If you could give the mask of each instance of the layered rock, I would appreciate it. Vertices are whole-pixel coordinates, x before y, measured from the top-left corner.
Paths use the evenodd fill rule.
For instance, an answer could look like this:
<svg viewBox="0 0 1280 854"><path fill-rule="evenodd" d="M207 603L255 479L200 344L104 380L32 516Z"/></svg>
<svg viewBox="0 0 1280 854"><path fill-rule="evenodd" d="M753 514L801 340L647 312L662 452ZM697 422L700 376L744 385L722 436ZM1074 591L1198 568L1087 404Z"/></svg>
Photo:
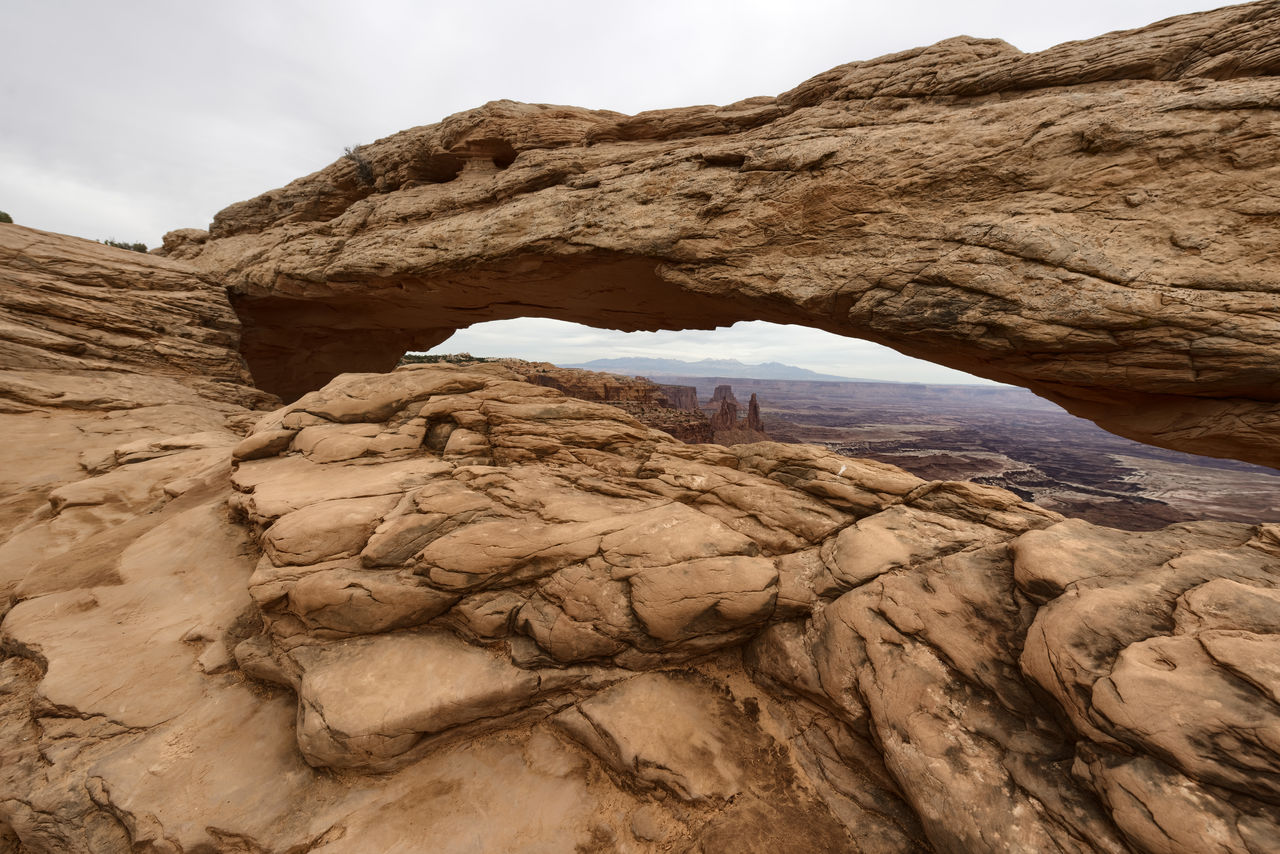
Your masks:
<svg viewBox="0 0 1280 854"><path fill-rule="evenodd" d="M720 384L715 387L712 396L707 405L707 409L717 410L721 409L725 403L730 404L736 412L740 408L740 404L733 392L731 384Z"/></svg>
<svg viewBox="0 0 1280 854"><path fill-rule="evenodd" d="M223 287L184 263L10 224L0 228L0 364L5 368L0 393L0 410L7 413L33 412L43 407L119 410L197 396L250 406L274 400L271 396L255 389L239 350L241 326Z"/></svg>
<svg viewBox="0 0 1280 854"><path fill-rule="evenodd" d="M235 508L259 529L264 556L249 586L267 621L266 632L236 653L250 671L298 689L303 713L299 741L314 763L379 769L429 742L420 738L473 721L489 722L541 702L561 705L601 679L617 680L616 668L649 669L735 645L817 595L783 558L818 545L853 519L910 493L923 483L888 466L849 464L832 454L784 446L697 447L680 444L613 409L524 383L503 367L476 365L454 370L424 366L381 376L348 375L266 419L237 449ZM334 729L350 738L354 724L331 725L339 703L310 698L314 660L333 667L326 640L441 625L483 642L505 641L521 669L461 679L471 694L440 700L422 689L420 676L407 677L405 687L430 709L443 704L455 718L442 723L425 710L416 731L370 707L367 720L393 730L364 733L356 746L335 747ZM381 667L364 660L348 672L378 672L385 681L407 665ZM780 466L796 490L770 478ZM395 744L366 746L376 735ZM589 662L594 670L563 669Z"/></svg>
<svg viewBox="0 0 1280 854"><path fill-rule="evenodd" d="M695 386L659 384L658 386L666 397L670 406L682 410L692 412L700 412L697 396L697 390Z"/></svg>
<svg viewBox="0 0 1280 854"><path fill-rule="evenodd" d="M708 408L717 407L710 421L715 442L727 445L767 441L771 438L764 430L757 397L754 393L750 397L746 419L739 419L740 406L729 385L717 385Z"/></svg>
<svg viewBox="0 0 1280 854"><path fill-rule="evenodd" d="M612 408L528 383L502 365L420 366L385 375L348 375L259 420L245 439L119 447L109 470L61 489L23 532L49 540L95 525L97 574L85 575L78 556L28 564L5 622L0 738L7 747L0 812L8 833L32 851L194 850L238 845L264 851L342 851L403 841L411 814L472 816L459 825L433 822L433 839L448 851L482 824L487 847L535 851L549 833L607 848L659 845L691 850L924 850L1261 851L1280 838L1280 815L1269 789L1280 764L1268 739L1280 653L1271 613L1280 576L1280 535L1270 527L1202 523L1139 536L1068 521L989 486L924 482L896 468L793 445L686 446ZM540 807L549 825L493 806L494 785ZM111 511L141 514L142 527L110 528Z"/></svg>
<svg viewBox="0 0 1280 854"><path fill-rule="evenodd" d="M503 365L437 366L342 376L282 408L247 384L239 353L273 382L312 384L355 339L316 339L310 378L278 331L294 311L299 335L333 329L313 302L358 330L389 303L380 289L398 275L406 310L430 304L417 277L469 256L546 229L541 268L518 253L467 269L479 305L526 277L525 303L577 262L555 234L588 235L576 207L596 205L599 243L618 249L617 279L582 276L582 312L639 320L727 310L712 248L738 266L736 311L838 313L909 339L931 323L958 360L1004 353L1010 376L1050 376L1101 403L1128 387L1142 403L1161 383L1194 424L1225 398L1224 366L1234 365L1246 415L1267 401L1246 386L1273 368L1245 369L1267 342L1265 320L1248 314L1275 262L1259 253L1252 292L1221 271L1180 316L1157 300L1191 293L1172 273L1201 276L1215 260L1244 258L1272 232L1261 214L1248 235L1232 217L1257 201L1263 182L1190 219L1222 230L1184 265L1161 245L1125 263L1151 262L1150 276L1094 275L1173 220L1174 187L1186 197L1266 177L1266 98L1277 4L1264 2L1028 56L972 39L836 70L777 100L636 117L501 105L390 141L368 153L376 188L331 170L219 217L214 236L172 235L167 260L1 225L3 333L5 540L0 546L0 851L111 854L115 852L480 850L1256 852L1280 849L1280 528L1199 522L1134 534L1063 519L992 486L924 481L894 467L788 444L686 445L614 408L530 383ZM1122 178L1149 191L1092 254L1015 242L1017 216L972 241L933 246L924 188L951 206L947 228L1009 204L1009 182L1021 187L1026 220L1053 237L1093 235L1095 210L1043 212L1059 185L1030 158L964 159L968 138L934 163L896 174L900 206L849 214L840 195L822 195L828 164L852 168L846 148L809 162L810 147L838 134L866 135L861 191L876 204L890 174L872 169L886 139L918 153L987 118L983 139L998 154L1009 117L1031 105L1043 116L1026 143L1050 170L1083 157L1064 137L1099 120L1122 122L1075 143L1110 168L1077 175L1082 195L1114 215L1099 186ZM688 220L719 231L673 250L657 279L628 253L669 240L670 175L685 174L690 192L707 192L733 173L740 195L808 193L809 218L771 220L748 205ZM903 286L872 306L762 275L773 246L816 253L838 231L866 254L809 255L810 269ZM1093 359L1084 326L1030 349L1037 328L1106 304L1112 361ZM434 205L457 234L431 248L407 238L397 259L355 236L357 215L372 236L439 228L414 214ZM1204 113L1215 115L1222 173L1191 170L1206 143ZM1174 382L1181 335L1206 354L1188 388ZM1248 455L1264 430L1246 418L1213 427ZM397 174L398 146L449 132ZM557 161L568 170L560 183L520 183ZM243 336L219 281L238 282ZM629 234L608 230L614 203L633 214ZM628 208L648 188L657 220ZM696 134L701 142L687 162L671 146ZM732 244L721 216L750 222ZM905 267L877 268L891 241ZM909 261L925 248L943 253L919 270ZM276 374L261 358L273 349L287 357ZM1063 302L1039 304L1048 278ZM362 276L371 289L334 295ZM440 320L470 316L460 300ZM1210 318L1219 337L1192 335ZM620 198L601 202L593 179Z"/></svg>
<svg viewBox="0 0 1280 854"><path fill-rule="evenodd" d="M237 350L239 326L224 289L180 263L11 224L0 228L0 419L6 439L0 451L0 528L6 541L0 548L0 601L11 594L32 567L67 565L83 581L115 577L96 552L96 537L118 542L141 533L148 523L142 517L157 503L199 481L202 471L215 462L255 417L246 407L279 403L274 397L252 387L248 372ZM50 521L56 532L24 533L19 528L31 513ZM127 462L151 473L145 486L112 471ZM31 591L48 589L50 582L36 571ZM174 460L190 450L200 460L178 465ZM104 476L85 483L86 474Z"/></svg>
<svg viewBox="0 0 1280 854"><path fill-rule="evenodd" d="M246 330L242 349L261 386L291 399L344 370L389 369L404 350L441 342L457 327L530 313L622 329L707 328L749 318L794 323L865 338L974 374L1027 387L1120 434L1168 447L1280 466L1280 369L1274 355L1280 336L1270 315L1280 284L1276 258L1280 209L1267 188L1277 184L1275 109L1280 108L1280 4L1265 0L1026 54L999 40L962 38L830 70L777 97L629 115L500 101L361 147L371 181L350 158L218 214L204 243L186 239L169 250L232 287Z"/></svg>
<svg viewBox="0 0 1280 854"><path fill-rule="evenodd" d="M737 429L738 419L739 405L733 400L726 397L720 399L719 408L711 419L712 429L716 431L725 431Z"/></svg>

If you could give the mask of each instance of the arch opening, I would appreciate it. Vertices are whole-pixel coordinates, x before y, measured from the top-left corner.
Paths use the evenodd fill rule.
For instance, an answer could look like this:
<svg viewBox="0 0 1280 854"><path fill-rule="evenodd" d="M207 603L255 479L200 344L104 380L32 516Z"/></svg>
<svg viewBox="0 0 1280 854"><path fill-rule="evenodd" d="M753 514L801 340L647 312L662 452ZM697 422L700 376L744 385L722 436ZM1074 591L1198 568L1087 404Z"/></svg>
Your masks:
<svg viewBox="0 0 1280 854"><path fill-rule="evenodd" d="M998 384L907 357L872 343L799 327L751 321L709 331L623 333L543 318L481 323L410 359L468 363L468 359L498 360L535 383L553 386L571 396L610 403L686 442L734 443L764 440L813 443L845 455L891 463L929 480L967 480L999 487L1066 516L1129 530L1156 530L1176 521L1213 520L1253 523L1280 519L1280 473L1259 466L1166 450L1116 436L1019 387ZM730 407L746 427L749 401L757 405L759 435L714 424ZM693 408L701 419L701 434L680 411Z"/></svg>
<svg viewBox="0 0 1280 854"><path fill-rule="evenodd" d="M1163 448L1280 468L1280 402L1243 395L1235 386L1240 378L1203 371L1204 379L1168 387L1144 379L1168 367L1109 353L1072 355L1073 342L1051 345L1016 339L1016 330L974 308L957 305L945 312L932 311L927 303L904 322L903 293L855 297L841 292L783 292L774 282L706 281L695 268L665 259L586 247L577 254L518 254L470 266L444 266L436 276L398 272L415 268L412 258L398 258L393 266L378 259L385 246L367 255L351 251L318 282L278 276L269 287L240 287L232 299L243 326L241 351L259 387L290 401L341 373L389 371L406 351L432 349L460 330L488 321L537 316L623 331L704 330L752 320L804 326L888 346L903 354L989 380L1023 387L1119 436Z"/></svg>

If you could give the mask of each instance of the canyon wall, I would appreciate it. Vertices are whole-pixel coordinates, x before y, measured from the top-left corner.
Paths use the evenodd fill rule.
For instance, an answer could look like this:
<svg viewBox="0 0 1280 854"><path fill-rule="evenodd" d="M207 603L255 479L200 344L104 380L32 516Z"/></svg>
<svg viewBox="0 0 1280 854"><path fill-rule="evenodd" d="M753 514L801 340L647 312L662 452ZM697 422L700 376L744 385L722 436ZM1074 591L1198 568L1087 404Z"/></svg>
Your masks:
<svg viewBox="0 0 1280 854"><path fill-rule="evenodd" d="M607 373L558 367L549 363L538 363L515 359L498 359L497 362L532 383L557 389L572 397L595 402L604 402L621 409L648 426L661 430L684 442L702 443L715 441L711 422L697 406L696 388L686 386L662 386L642 377L630 377Z"/></svg>

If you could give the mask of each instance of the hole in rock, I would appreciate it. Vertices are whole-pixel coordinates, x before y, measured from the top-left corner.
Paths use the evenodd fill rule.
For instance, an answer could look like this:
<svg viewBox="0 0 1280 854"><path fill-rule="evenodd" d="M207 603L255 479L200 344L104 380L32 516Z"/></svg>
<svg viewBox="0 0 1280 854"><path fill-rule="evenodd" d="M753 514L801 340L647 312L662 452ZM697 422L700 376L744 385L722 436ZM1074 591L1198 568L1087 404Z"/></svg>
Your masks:
<svg viewBox="0 0 1280 854"><path fill-rule="evenodd" d="M465 159L451 153L434 153L420 159L412 168L410 174L412 179L428 183L444 183L454 180L461 172L465 165Z"/></svg>
<svg viewBox="0 0 1280 854"><path fill-rule="evenodd" d="M459 352L572 365L623 355L682 359L731 358L746 366L778 361L827 375L764 376L746 367L667 367L664 373L649 365L600 364L590 367L695 389L696 408L716 416L727 393L712 403L718 384L731 386L741 419L750 414L750 395L757 394L762 431L777 440L819 443L840 453L882 459L929 479L965 479L1001 486L1062 513L1114 526L1149 529L1192 518L1253 522L1280 519L1280 472L1226 459L1197 457L1125 440L1071 415L1025 389L1004 386L904 356L869 342L804 327L773 325L796 319L796 305L750 289L703 289L692 283L668 260L581 247L577 254L523 254L492 258L469 266L379 265L357 252L328 267L321 282L277 277L269 287L232 297L242 324L241 350L258 386L290 402L343 372L388 372L406 352ZM509 165L516 153L506 141L480 138L422 165L443 175L474 160ZM976 363L963 353L942 352L923 339L917 352L932 353L952 364L1004 377L999 362ZM750 432L721 437L721 442L752 438ZM520 223L493 222L492 228L524 228Z"/></svg>
<svg viewBox="0 0 1280 854"><path fill-rule="evenodd" d="M499 170L503 170L509 167L517 157L517 153L513 146L505 140L499 139L485 139L469 141L465 149L473 156L488 157Z"/></svg>
<svg viewBox="0 0 1280 854"><path fill-rule="evenodd" d="M468 141L456 150L445 152L433 150L425 153L417 159L410 171L410 180L428 183L446 183L457 178L470 163L477 165L490 163L499 171L509 167L517 157L517 152L508 141L496 138L484 138Z"/></svg>
<svg viewBox="0 0 1280 854"><path fill-rule="evenodd" d="M808 328L755 321L713 330L621 332L542 318L477 323L427 351L406 353L405 362L458 362L519 359L526 364L507 362L534 381L572 394L611 403L685 441L759 441L747 424L749 398L757 396L762 434L776 441L814 443L845 455L889 462L930 480L968 480L1001 487L1057 512L1114 527L1151 531L1174 522L1201 519L1253 522L1280 519L1280 472L1236 461L1189 455L1120 438L1022 388L1003 385L899 354L889 348ZM736 402L736 432L726 430L725 401ZM686 409L703 424L701 435L688 417L662 409ZM604 373L584 374L559 370L569 368Z"/></svg>

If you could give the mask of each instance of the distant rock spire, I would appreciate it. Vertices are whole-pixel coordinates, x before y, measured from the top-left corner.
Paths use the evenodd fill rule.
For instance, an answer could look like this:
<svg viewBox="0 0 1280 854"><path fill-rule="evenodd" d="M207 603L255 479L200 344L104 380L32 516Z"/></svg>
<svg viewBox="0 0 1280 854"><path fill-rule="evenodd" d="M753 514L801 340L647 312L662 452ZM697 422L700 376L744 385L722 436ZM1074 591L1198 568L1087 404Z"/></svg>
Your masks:
<svg viewBox="0 0 1280 854"><path fill-rule="evenodd" d="M731 385L725 384L716 386L710 402L713 405L724 400L728 400L736 407L740 407L739 401L734 396Z"/></svg>
<svg viewBox="0 0 1280 854"><path fill-rule="evenodd" d="M723 431L731 431L737 429L739 406L730 393L728 397L722 397L719 411L714 414L711 419L712 430L716 432Z"/></svg>
<svg viewBox="0 0 1280 854"><path fill-rule="evenodd" d="M747 419L746 417L745 429L757 431L764 433L764 429L760 413L759 405L756 394L752 393L749 401Z"/></svg>

